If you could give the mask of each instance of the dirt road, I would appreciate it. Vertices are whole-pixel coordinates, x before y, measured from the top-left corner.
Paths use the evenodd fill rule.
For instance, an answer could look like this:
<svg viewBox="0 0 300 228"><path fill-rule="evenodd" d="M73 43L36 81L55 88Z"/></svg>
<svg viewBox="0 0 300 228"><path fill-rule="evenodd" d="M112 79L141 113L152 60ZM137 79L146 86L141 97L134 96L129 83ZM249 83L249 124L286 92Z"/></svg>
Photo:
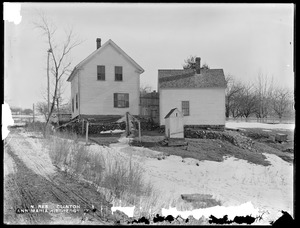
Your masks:
<svg viewBox="0 0 300 228"><path fill-rule="evenodd" d="M44 140L25 137L21 132L14 131L5 139L4 162L4 223L9 224L105 224L111 224L110 217L111 212L110 209L111 205L103 199L100 193L96 191L95 187L79 182L71 177L60 171L52 165L49 157L44 148L38 147L33 140Z"/></svg>

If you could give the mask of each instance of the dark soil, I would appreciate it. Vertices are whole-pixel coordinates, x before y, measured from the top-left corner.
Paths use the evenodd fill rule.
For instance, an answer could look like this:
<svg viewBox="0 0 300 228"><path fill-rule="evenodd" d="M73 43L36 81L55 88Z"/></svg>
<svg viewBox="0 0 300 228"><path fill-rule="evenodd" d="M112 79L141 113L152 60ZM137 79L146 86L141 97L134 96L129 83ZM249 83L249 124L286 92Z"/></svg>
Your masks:
<svg viewBox="0 0 300 228"><path fill-rule="evenodd" d="M166 146L163 144L164 134L157 131L142 132L142 142L140 143L136 137L132 143L133 146L140 146L150 148L157 151L163 152L168 155L175 155L180 156L183 158L192 158L200 160L208 160L222 162L226 156L233 156L239 159L244 159L251 163L265 166L270 165L263 153L268 153L277 155L287 162L293 162L293 131L281 130L263 131L263 129L254 128L256 129L244 129L237 131L228 131L217 133L217 139L207 138L187 138L185 139L189 146L176 146L178 147ZM288 141L286 142L280 143L270 139L270 136L275 136L276 133L283 133L288 135ZM232 141L228 140L227 133L230 138L234 137L237 140ZM219 137L220 134L224 134L226 137ZM204 136L214 135L213 133ZM235 143L235 141L240 142L242 143Z"/></svg>

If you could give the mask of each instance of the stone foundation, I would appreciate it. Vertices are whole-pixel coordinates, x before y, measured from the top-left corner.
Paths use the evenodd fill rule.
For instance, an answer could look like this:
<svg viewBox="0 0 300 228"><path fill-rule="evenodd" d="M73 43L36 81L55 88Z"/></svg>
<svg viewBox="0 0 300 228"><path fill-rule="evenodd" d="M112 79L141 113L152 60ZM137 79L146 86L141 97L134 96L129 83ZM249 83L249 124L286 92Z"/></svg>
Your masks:
<svg viewBox="0 0 300 228"><path fill-rule="evenodd" d="M190 129L197 130L207 130L224 131L225 129L225 125L185 125L184 128L186 130Z"/></svg>

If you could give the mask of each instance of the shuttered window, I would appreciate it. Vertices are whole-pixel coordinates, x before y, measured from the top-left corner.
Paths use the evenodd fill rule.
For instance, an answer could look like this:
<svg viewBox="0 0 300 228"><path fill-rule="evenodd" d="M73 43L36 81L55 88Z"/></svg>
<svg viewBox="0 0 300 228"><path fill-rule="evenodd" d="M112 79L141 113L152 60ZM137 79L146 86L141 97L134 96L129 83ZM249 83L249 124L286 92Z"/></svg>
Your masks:
<svg viewBox="0 0 300 228"><path fill-rule="evenodd" d="M114 107L119 108L125 108L129 107L129 94L127 93L114 93Z"/></svg>
<svg viewBox="0 0 300 228"><path fill-rule="evenodd" d="M122 67L123 66L115 66L115 81L122 81L123 80Z"/></svg>
<svg viewBox="0 0 300 228"><path fill-rule="evenodd" d="M74 98L72 98L72 112L74 112Z"/></svg>
<svg viewBox="0 0 300 228"><path fill-rule="evenodd" d="M190 112L189 101L182 101L182 110L183 116L189 116L190 114Z"/></svg>
<svg viewBox="0 0 300 228"><path fill-rule="evenodd" d="M97 68L97 80L105 80L105 66L101 65L98 65Z"/></svg>
<svg viewBox="0 0 300 228"><path fill-rule="evenodd" d="M78 95L76 93L76 111L78 108Z"/></svg>

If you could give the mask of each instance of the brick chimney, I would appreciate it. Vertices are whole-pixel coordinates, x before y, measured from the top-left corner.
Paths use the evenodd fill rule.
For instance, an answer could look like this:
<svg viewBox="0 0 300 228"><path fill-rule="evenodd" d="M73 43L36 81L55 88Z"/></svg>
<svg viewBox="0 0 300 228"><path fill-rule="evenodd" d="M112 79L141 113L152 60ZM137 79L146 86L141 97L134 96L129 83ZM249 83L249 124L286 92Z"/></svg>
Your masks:
<svg viewBox="0 0 300 228"><path fill-rule="evenodd" d="M200 57L196 57L195 61L196 65L196 74L200 74L200 66L201 58Z"/></svg>
<svg viewBox="0 0 300 228"><path fill-rule="evenodd" d="M98 50L101 46L101 38L97 38L96 40L97 48Z"/></svg>

